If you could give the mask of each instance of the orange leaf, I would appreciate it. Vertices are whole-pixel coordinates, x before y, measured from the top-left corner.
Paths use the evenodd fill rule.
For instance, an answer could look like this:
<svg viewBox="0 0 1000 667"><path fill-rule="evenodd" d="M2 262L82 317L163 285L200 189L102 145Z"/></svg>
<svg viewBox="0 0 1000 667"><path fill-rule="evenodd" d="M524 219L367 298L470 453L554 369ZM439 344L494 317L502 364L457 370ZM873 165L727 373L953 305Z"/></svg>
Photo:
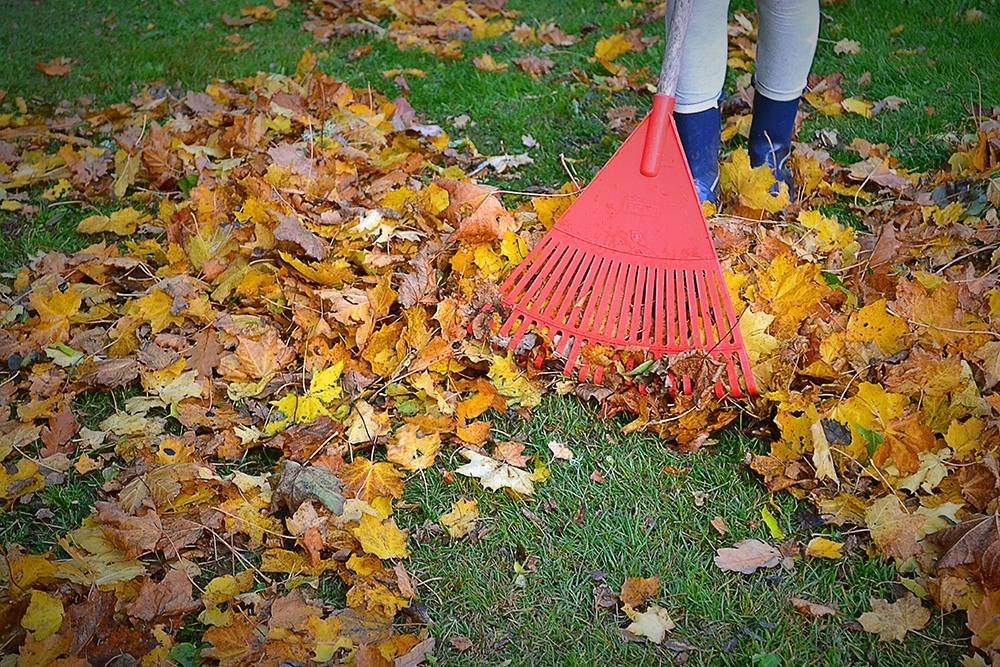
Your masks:
<svg viewBox="0 0 1000 667"><path fill-rule="evenodd" d="M375 497L382 496L401 497L403 489L403 480L405 474L397 469L390 463L381 462L375 463L364 457L358 457L341 472L340 477L344 485L345 492L361 500L368 502Z"/></svg>

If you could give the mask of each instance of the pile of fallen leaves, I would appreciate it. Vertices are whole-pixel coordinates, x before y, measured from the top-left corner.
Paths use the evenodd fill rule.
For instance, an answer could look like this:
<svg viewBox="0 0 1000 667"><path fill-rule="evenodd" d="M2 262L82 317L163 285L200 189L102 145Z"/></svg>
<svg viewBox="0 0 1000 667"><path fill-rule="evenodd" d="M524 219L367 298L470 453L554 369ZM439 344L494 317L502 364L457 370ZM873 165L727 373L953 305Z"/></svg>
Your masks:
<svg viewBox="0 0 1000 667"><path fill-rule="evenodd" d="M431 467L442 447L459 448L470 462L453 472L480 478L486 487L524 495L547 476L546 462L523 455L523 444L493 439L488 410L529 412L547 388L602 400L603 414L632 413L627 430L650 428L676 447L691 449L741 414L776 427L772 453L749 461L768 487L813 500L831 524L867 527L873 547L897 561L913 598L877 602L861 623L884 638L898 638L927 621L926 599L942 610L966 609L977 647L999 655L1000 574L992 557L998 546L1000 333L997 290L1000 111L975 108L979 122L940 171L911 174L882 146L858 139L838 146L858 154L854 164L840 165L821 146L796 145L797 200L769 191L774 179L737 148L723 166L721 210L711 223L762 397L750 404L716 400L712 382L696 383L689 397L666 390L674 358L636 373L612 366L599 387L558 378L543 335L528 366L490 343L503 314L495 284L519 262L570 199L540 197L509 212L491 191L464 178L484 158L398 101L329 78L307 51L293 77L259 75L179 96L160 88L108 109L67 108L51 119L21 111L0 117L0 208L33 216L38 201L105 201L104 211L81 220L78 230L105 239L74 254L48 253L34 257L0 288L0 450L2 499L35 508L37 493L80 475L101 488L92 516L59 540L61 551L33 554L6 544L0 566L5 583L3 641L21 665L98 665L124 652L147 665L190 660L197 646L175 639L179 627L196 617L202 628L200 657L226 665L293 661L418 664L434 646L414 582L405 569L408 535L392 518L408 473ZM451 21L486 31L509 28L501 2L465 7L392 3L414 44L449 52ZM878 104L843 97L833 76L813 78L802 114L871 113ZM742 573L800 555L799 546L756 543L720 551L717 562ZM672 624L662 608L634 611L656 592L626 595L635 631L660 642ZM319 39L373 23L387 3L351 3L375 14L351 23L330 10L312 25ZM460 501L440 520L455 539L474 531L476 502ZM334 610L304 592L323 577L343 580L348 606ZM753 27L744 15L730 31L734 58L753 52ZM746 130L744 87L729 103L728 137ZM97 392L115 404L112 414L93 424L80 406ZM804 556L835 557L863 545L813 541ZM819 210L836 201L862 220L856 229ZM602 44L607 63L630 45L624 36Z"/></svg>

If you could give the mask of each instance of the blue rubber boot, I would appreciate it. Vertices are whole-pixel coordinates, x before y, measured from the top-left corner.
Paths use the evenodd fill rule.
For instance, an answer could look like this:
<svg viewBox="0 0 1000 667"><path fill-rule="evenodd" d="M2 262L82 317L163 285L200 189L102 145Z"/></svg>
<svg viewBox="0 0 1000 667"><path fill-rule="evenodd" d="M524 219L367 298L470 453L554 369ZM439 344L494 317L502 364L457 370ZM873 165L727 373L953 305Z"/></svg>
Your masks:
<svg viewBox="0 0 1000 667"><path fill-rule="evenodd" d="M716 190L719 180L719 158L721 126L721 110L718 106L694 113L686 114L674 112L673 118L692 173L696 190L700 201L716 202Z"/></svg>
<svg viewBox="0 0 1000 667"><path fill-rule="evenodd" d="M771 100L755 90L751 126L748 147L751 166L757 167L766 163L771 169L777 181L786 183L791 197L795 193L792 174L787 164L791 151L791 142L795 119L799 103L798 99L782 102ZM777 182L772 190L777 193Z"/></svg>

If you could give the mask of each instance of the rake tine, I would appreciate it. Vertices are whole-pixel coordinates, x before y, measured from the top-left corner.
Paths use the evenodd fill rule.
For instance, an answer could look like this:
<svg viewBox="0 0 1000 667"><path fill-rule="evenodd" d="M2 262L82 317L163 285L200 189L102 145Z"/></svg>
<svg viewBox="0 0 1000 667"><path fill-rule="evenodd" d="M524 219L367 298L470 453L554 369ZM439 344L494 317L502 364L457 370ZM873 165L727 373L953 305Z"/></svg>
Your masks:
<svg viewBox="0 0 1000 667"><path fill-rule="evenodd" d="M727 371L729 378L730 391L736 399L741 397L741 391L739 382L739 378L734 361L732 353L727 358Z"/></svg>
<svg viewBox="0 0 1000 667"><path fill-rule="evenodd" d="M543 239L529 254L518 268L508 278L499 290L507 294L513 303L517 303L526 295L526 288L537 279L541 279L543 282L553 268L552 264L558 257L561 244L555 239Z"/></svg>
<svg viewBox="0 0 1000 667"><path fill-rule="evenodd" d="M707 347L713 347L719 339L716 338L713 319L710 313L709 305L710 305L704 273L701 273L699 280L699 272L694 272L693 276L696 286L698 296L697 300L697 304L700 309L702 319L701 328L704 339L704 345Z"/></svg>
<svg viewBox="0 0 1000 667"><path fill-rule="evenodd" d="M582 293L579 282L586 282L592 258L588 253L580 253L566 272L566 276L557 289L561 295L561 303L556 303L554 298L549 305L551 319L561 324L565 324L567 313L576 306L577 294ZM582 280L576 280L577 276L582 270Z"/></svg>
<svg viewBox="0 0 1000 667"><path fill-rule="evenodd" d="M688 288L687 285L687 275L686 271L678 271L676 286L677 302L678 307L677 311L678 329L679 337L676 345L685 348L694 347L690 334L688 317L689 317L687 297Z"/></svg>
<svg viewBox="0 0 1000 667"><path fill-rule="evenodd" d="M601 318L603 326L599 332L610 338L614 336L614 332L617 328L617 322L616 315L619 309L622 296L622 291L616 287L621 280L623 271L627 273L627 265L621 262L616 262L615 272L609 283L612 294L610 304L607 310L603 313L604 317Z"/></svg>
<svg viewBox="0 0 1000 667"><path fill-rule="evenodd" d="M571 261L576 253L575 249L569 248L564 252L560 253L558 262L552 272L547 275L545 281L529 304L528 308L541 316L559 282L562 282L557 278L564 275L566 268Z"/></svg>
<svg viewBox="0 0 1000 667"><path fill-rule="evenodd" d="M578 330L585 331L591 331L591 319L594 311L606 293L603 288L608 274L608 270L610 263L606 258L597 258L597 269L594 273L594 277L590 287L591 295L588 299L587 303L577 324ZM596 294L593 292L596 288Z"/></svg>
<svg viewBox="0 0 1000 667"><path fill-rule="evenodd" d="M640 327L640 323L644 316L647 301L645 292L648 287L646 280L648 276L648 268L644 266L637 266L636 269L633 293L641 292L643 299L632 299L632 312L629 336L634 344L638 344L643 331Z"/></svg>
<svg viewBox="0 0 1000 667"><path fill-rule="evenodd" d="M633 306L635 291L635 281L637 272L637 268L630 264L624 264L625 271L624 288L620 293L616 307L612 309L612 313L618 312L615 318L615 327L612 335L628 343L629 330L628 332L628 319L629 309Z"/></svg>
<svg viewBox="0 0 1000 667"><path fill-rule="evenodd" d="M713 272L708 274L712 284L708 290L711 298L713 311L719 330L718 342L732 343L734 339L732 330L733 324L729 319L725 310L720 303L721 290L727 289L724 282L720 279L721 277Z"/></svg>
<svg viewBox="0 0 1000 667"><path fill-rule="evenodd" d="M610 311L610 306L616 292L613 288L621 265L612 259L607 262L604 272L604 281L601 286L602 288L595 307L593 324L590 324L589 320L585 321L586 330L598 335L604 334L607 326L607 318Z"/></svg>
<svg viewBox="0 0 1000 667"><path fill-rule="evenodd" d="M666 320L664 345L669 348L674 347L678 345L678 339L676 327L677 323L676 319L677 309L675 278L675 272L668 268L665 272L665 287L664 302L666 307L665 312Z"/></svg>

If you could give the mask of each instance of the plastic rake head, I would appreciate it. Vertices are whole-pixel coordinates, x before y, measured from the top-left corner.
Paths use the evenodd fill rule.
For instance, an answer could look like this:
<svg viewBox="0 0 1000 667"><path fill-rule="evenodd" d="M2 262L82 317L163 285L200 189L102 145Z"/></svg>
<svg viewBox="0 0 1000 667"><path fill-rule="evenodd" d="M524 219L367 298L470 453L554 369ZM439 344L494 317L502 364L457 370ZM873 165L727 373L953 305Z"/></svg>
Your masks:
<svg viewBox="0 0 1000 667"><path fill-rule="evenodd" d="M714 246L669 114L667 128L657 140L658 152L652 177L639 167L650 118L645 119L569 209L500 287L504 304L513 310L498 334L510 337L509 347L515 347L532 327L551 338L556 355L565 361L564 372L577 375L581 381L601 379L604 367L592 364L581 352L589 345L644 348L657 357L695 349L726 365L723 377L716 385L717 396L756 394L751 368ZM690 393L692 377L675 378L676 388ZM656 103L650 117L658 113Z"/></svg>

